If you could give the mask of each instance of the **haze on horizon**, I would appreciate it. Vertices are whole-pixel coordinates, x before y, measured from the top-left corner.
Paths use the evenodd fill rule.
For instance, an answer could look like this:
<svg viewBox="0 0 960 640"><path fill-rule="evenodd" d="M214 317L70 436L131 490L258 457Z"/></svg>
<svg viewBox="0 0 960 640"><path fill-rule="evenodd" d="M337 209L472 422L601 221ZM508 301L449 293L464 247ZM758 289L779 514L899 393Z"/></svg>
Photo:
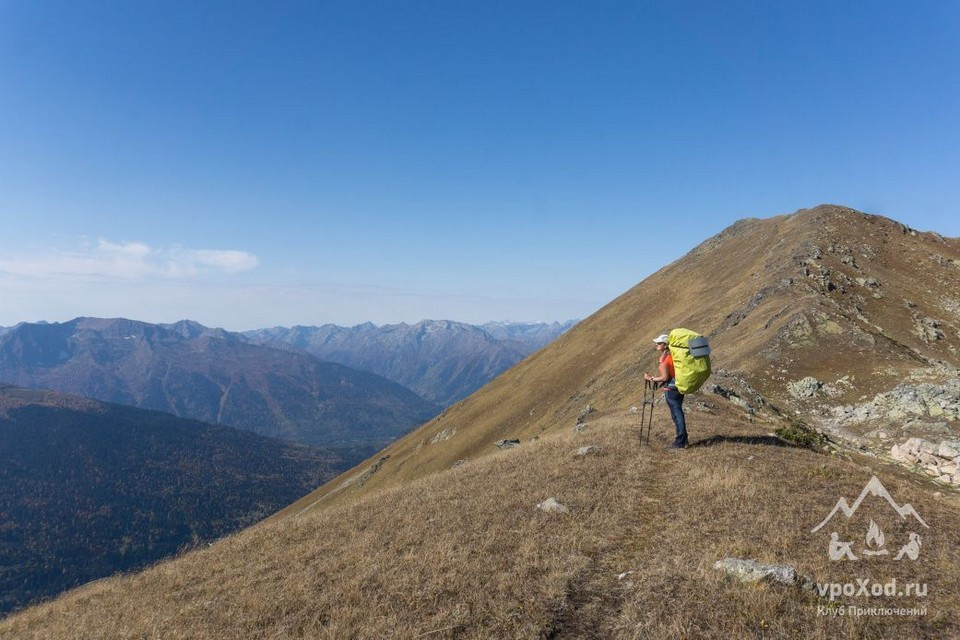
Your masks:
<svg viewBox="0 0 960 640"><path fill-rule="evenodd" d="M960 6L955 3L888 4L624 3L268 3L249 2L79 3L0 3L0 214L0 326L92 316L171 322L186 318L231 330L290 325L416 322L427 317L481 323L492 320L547 321L581 318L741 217L767 217L829 202L891 217L918 229L960 237L959 122Z"/></svg>

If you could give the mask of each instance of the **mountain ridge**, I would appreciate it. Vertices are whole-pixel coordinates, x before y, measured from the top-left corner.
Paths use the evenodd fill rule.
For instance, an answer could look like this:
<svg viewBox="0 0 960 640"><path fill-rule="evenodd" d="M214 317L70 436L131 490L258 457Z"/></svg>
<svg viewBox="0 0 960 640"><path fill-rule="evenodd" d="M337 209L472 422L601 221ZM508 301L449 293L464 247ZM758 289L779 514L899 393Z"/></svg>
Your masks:
<svg viewBox="0 0 960 640"><path fill-rule="evenodd" d="M951 551L960 547L958 496L879 455L834 441L827 456L804 439L821 418L820 405L865 399L914 374L937 382L956 375L960 319L946 300L960 299L960 240L912 231L891 220L828 204L775 218L740 221L636 285L547 346L384 450L266 521L207 549L128 580L94 585L0 623L0 636L37 637L63 630L81 615L121 633L137 635L175 618L164 630L172 637L215 635L383 636L608 638L743 637L955 637L960 574ZM877 476L903 503L913 505L932 520L916 563L877 556L875 566L830 561L826 540L810 533L820 513L863 488L864 475ZM661 405L655 406L652 447L636 441L642 374L655 366L652 337L679 325L710 335L716 369L704 388L686 399L691 448L668 453L673 426ZM838 607L881 606L852 596L826 602L798 584L742 584L713 568L729 556L789 567L818 584L850 584L868 574L912 584L930 583L929 594L883 600L882 606L924 613L900 616L831 615ZM792 386L812 376L823 386L814 401L791 393ZM891 431L898 438L921 426L910 424ZM550 497L566 511L545 511Z"/></svg>
<svg viewBox="0 0 960 640"><path fill-rule="evenodd" d="M941 295L960 297L960 281L954 266L941 266L930 254L934 249L960 260L960 240L916 231L890 219L830 204L767 219L745 218L698 245L688 255L670 263L489 384L482 392L454 405L386 450L392 457L361 491L376 491L394 481L406 481L448 468L458 460L486 454L495 441L511 438L531 439L561 424L573 424L587 407L614 407L637 401L644 368L650 371L651 338L679 325L710 335L715 373L708 386L739 387L741 395L757 394L756 404L786 415L808 408L789 394L788 384L809 375L837 381L845 374L855 377L853 385L838 385L835 406L888 389L913 371L937 376L935 365L944 355L949 371L957 371L960 359L960 314L948 315L936 304ZM913 308L901 303L890 309L887 296L875 297L870 277L886 286L919 294L910 282L928 280L944 287L943 294L912 295ZM931 344L917 332L913 316L936 313L938 323L955 331ZM458 429L441 456L425 454L424 444L449 429ZM345 479L349 473L316 491L314 497L324 496ZM853 364L861 364L870 375L858 376ZM809 415L808 426L819 426L819 415ZM928 274L942 270L948 273L937 280ZM356 490L337 492L337 501ZM889 269L896 258L900 271ZM459 425L471 425L469 434Z"/></svg>
<svg viewBox="0 0 960 640"><path fill-rule="evenodd" d="M447 320L423 320L414 324L401 323L378 326L370 322L349 327L335 325L279 327L244 332L244 336L260 344L290 346L324 360L375 373L411 389L428 400L447 406L475 391L534 351L544 346L568 329L575 321L547 323L491 323L475 325Z"/></svg>
<svg viewBox="0 0 960 640"><path fill-rule="evenodd" d="M20 386L52 389L116 403L163 411L179 416L234 426L265 435L314 444L379 446L435 414L438 408L407 389L374 374L331 363L323 363L308 355L248 344L241 336L188 322L165 326L124 319L78 318L65 323L23 324L0 336L0 379Z"/></svg>

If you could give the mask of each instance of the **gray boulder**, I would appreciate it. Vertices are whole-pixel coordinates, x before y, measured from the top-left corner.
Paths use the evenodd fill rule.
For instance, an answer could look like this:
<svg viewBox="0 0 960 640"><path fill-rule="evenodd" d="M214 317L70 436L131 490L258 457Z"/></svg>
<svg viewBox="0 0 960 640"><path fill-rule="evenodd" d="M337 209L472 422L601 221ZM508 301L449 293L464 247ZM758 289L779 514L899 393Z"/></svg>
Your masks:
<svg viewBox="0 0 960 640"><path fill-rule="evenodd" d="M542 511L549 512L565 513L569 512L569 508L563 504L559 503L555 497L551 497L536 505L536 508Z"/></svg>
<svg viewBox="0 0 960 640"><path fill-rule="evenodd" d="M823 383L811 376L809 376L788 384L788 391L795 399L802 399L811 398L817 395L823 387Z"/></svg>
<svg viewBox="0 0 960 640"><path fill-rule="evenodd" d="M716 562L713 568L723 571L729 575L743 582L757 582L764 581L812 589L814 584L810 578L798 575L794 567L787 565L764 564L754 560L737 558L726 558Z"/></svg>

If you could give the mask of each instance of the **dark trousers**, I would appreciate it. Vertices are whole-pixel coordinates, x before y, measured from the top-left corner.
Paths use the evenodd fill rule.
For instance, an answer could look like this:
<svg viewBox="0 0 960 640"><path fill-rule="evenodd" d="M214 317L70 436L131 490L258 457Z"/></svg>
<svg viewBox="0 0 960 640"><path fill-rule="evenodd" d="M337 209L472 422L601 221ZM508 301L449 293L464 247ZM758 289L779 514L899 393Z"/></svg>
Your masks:
<svg viewBox="0 0 960 640"><path fill-rule="evenodd" d="M684 395L675 389L667 389L665 392L665 398L676 428L676 437L674 444L680 446L687 446L687 433L683 408Z"/></svg>

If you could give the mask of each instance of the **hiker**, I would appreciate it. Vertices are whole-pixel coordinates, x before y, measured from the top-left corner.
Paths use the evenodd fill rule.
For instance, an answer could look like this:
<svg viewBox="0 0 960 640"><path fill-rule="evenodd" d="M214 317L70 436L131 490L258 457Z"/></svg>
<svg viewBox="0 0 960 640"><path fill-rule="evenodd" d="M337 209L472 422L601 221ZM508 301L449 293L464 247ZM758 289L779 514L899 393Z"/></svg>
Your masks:
<svg viewBox="0 0 960 640"><path fill-rule="evenodd" d="M659 384L664 390L664 396L670 409L671 416L676 428L676 438L669 448L674 449L681 449L686 448L688 441L683 406L684 395L679 392L676 387L673 361L669 350L667 334L662 334L653 340L655 348L659 355L659 372L657 376L651 376L650 373L645 373L645 379Z"/></svg>

